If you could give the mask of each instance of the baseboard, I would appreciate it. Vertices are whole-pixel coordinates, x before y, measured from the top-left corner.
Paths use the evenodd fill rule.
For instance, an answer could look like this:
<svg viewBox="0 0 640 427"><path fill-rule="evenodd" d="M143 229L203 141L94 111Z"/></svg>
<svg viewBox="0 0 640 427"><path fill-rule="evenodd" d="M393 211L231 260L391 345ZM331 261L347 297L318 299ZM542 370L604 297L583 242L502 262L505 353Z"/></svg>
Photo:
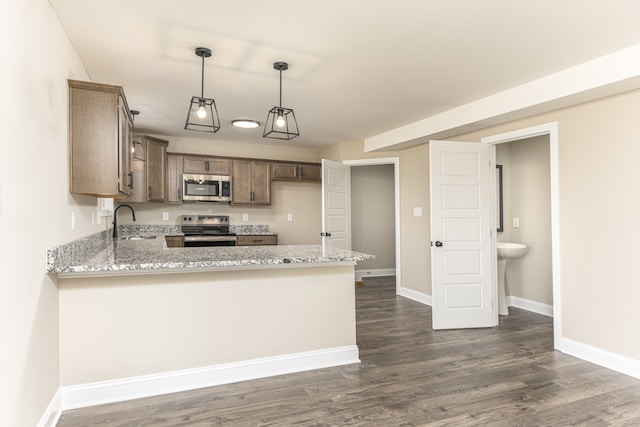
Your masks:
<svg viewBox="0 0 640 427"><path fill-rule="evenodd" d="M570 339L563 337L559 346L556 342L556 349L562 352L615 371L635 378L640 379L640 361L595 347Z"/></svg>
<svg viewBox="0 0 640 427"><path fill-rule="evenodd" d="M371 277L392 276L396 276L396 268L389 268L387 269L380 269L358 270L355 271L355 281L361 281L365 277Z"/></svg>
<svg viewBox="0 0 640 427"><path fill-rule="evenodd" d="M357 345L348 346L263 358L199 368L100 382L61 387L61 409L65 410L159 395L272 376L355 363L360 363Z"/></svg>
<svg viewBox="0 0 640 427"><path fill-rule="evenodd" d="M548 304L538 302L519 297L513 296L507 296L506 299L507 305L550 317L553 317L553 306Z"/></svg>
<svg viewBox="0 0 640 427"><path fill-rule="evenodd" d="M58 389L36 427L55 427L58 422L62 412L62 402L60 389Z"/></svg>
<svg viewBox="0 0 640 427"><path fill-rule="evenodd" d="M399 295L413 300L421 303L427 305L432 306L432 296L408 288L402 287L400 291Z"/></svg>

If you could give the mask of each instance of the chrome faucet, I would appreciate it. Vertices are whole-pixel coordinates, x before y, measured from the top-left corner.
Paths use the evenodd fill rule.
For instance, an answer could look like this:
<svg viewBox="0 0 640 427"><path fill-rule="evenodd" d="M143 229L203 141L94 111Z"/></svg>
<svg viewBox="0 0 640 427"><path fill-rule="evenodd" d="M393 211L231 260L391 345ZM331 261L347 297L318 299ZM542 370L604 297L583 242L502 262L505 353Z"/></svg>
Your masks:
<svg viewBox="0 0 640 427"><path fill-rule="evenodd" d="M133 222L134 221L136 221L134 209L129 205L125 204L120 204L114 209L113 214L113 237L115 240L118 236L117 229L117 211L122 207L126 207L130 209L132 213Z"/></svg>

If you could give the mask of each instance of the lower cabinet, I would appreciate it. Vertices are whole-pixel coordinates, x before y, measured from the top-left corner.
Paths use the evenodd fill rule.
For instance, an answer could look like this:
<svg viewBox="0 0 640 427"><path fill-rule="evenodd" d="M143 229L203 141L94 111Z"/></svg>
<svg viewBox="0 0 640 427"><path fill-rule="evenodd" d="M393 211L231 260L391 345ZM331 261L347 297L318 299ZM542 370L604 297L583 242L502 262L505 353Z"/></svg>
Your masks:
<svg viewBox="0 0 640 427"><path fill-rule="evenodd" d="M237 235L237 245L240 246L265 245L278 245L278 235Z"/></svg>

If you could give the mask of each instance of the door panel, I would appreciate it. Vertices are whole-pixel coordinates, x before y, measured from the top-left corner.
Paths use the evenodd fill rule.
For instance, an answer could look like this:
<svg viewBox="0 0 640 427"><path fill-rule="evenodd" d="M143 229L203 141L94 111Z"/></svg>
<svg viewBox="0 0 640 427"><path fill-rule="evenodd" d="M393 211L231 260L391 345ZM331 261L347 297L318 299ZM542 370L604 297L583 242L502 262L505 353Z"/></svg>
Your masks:
<svg viewBox="0 0 640 427"><path fill-rule="evenodd" d="M351 187L350 166L324 159L322 159L322 223L323 245L336 248L347 249L351 250L351 230L350 189Z"/></svg>
<svg viewBox="0 0 640 427"><path fill-rule="evenodd" d="M485 144L441 141L430 141L431 225L431 234L433 243L431 252L432 268L433 328L438 329L484 327L494 326L498 322L492 306L493 295L491 271L491 215L490 168L489 146Z"/></svg>

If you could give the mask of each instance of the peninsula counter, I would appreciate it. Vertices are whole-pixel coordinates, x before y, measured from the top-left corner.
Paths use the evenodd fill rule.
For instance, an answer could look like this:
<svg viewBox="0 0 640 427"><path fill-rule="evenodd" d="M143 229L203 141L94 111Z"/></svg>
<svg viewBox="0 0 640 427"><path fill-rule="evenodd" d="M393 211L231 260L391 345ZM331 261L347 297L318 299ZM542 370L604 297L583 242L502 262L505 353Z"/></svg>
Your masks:
<svg viewBox="0 0 640 427"><path fill-rule="evenodd" d="M145 240L118 240L101 249L52 252L47 270L59 277L60 359L63 408L67 409L191 389L280 374L359 362L356 338L354 275L357 260L372 259L372 255L317 246L277 246L190 248L167 248L163 238Z"/></svg>

